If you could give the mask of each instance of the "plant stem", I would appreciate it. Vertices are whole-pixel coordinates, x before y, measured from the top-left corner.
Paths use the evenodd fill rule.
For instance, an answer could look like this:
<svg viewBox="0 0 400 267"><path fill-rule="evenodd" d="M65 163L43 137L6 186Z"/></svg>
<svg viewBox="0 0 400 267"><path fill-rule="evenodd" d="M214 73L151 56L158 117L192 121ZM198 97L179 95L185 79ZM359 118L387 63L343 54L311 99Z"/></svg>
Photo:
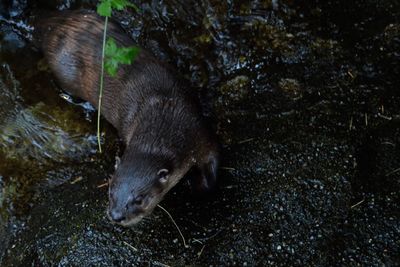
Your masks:
<svg viewBox="0 0 400 267"><path fill-rule="evenodd" d="M160 205L158 204L157 206L165 212L169 217L175 226L179 233L183 241L184 247L186 248L189 246L186 243L186 241L180 229L170 213L164 208Z"/></svg>
<svg viewBox="0 0 400 267"><path fill-rule="evenodd" d="M106 38L107 34L108 18L109 17L105 17L104 29L103 38L102 54L101 63L101 69L100 84L99 95L98 104L97 123L97 138L98 142L99 152L102 153L101 145L100 132L100 121L101 109L103 92L104 80L104 70L105 54Z"/></svg>

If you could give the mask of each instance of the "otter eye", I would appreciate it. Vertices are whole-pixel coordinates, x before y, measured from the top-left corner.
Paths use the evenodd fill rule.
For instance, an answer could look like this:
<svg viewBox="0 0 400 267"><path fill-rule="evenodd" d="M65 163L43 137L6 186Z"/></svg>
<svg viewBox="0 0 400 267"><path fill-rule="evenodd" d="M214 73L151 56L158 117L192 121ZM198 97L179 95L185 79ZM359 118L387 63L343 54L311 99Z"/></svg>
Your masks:
<svg viewBox="0 0 400 267"><path fill-rule="evenodd" d="M165 184L166 183L168 179L168 175L169 171L166 169L163 169L159 170L157 174L159 178L159 182L162 184Z"/></svg>
<svg viewBox="0 0 400 267"><path fill-rule="evenodd" d="M134 204L139 206L142 205L143 201L143 197L141 196L137 196L139 197L136 197L133 203L134 203Z"/></svg>

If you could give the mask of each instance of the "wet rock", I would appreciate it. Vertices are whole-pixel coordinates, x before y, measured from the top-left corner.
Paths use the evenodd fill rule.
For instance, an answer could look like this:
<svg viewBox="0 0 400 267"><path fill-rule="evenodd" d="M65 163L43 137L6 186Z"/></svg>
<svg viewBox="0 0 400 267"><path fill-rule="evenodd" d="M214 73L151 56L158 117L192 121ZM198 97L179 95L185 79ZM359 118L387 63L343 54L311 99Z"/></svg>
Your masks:
<svg viewBox="0 0 400 267"><path fill-rule="evenodd" d="M226 84L221 86L221 94L225 96L226 98L230 98L234 101L239 101L246 97L246 96L249 92L249 88L248 87L249 81L248 77L244 76L238 76L228 81Z"/></svg>
<svg viewBox="0 0 400 267"><path fill-rule="evenodd" d="M0 3L0 15L5 16L3 17L11 18L19 16L23 13L24 10L27 6L27 0L1 0Z"/></svg>
<svg viewBox="0 0 400 267"><path fill-rule="evenodd" d="M284 79L281 79L279 82L279 86L281 89L283 91L290 97L295 100L301 98L301 94L300 85L297 80L288 78Z"/></svg>

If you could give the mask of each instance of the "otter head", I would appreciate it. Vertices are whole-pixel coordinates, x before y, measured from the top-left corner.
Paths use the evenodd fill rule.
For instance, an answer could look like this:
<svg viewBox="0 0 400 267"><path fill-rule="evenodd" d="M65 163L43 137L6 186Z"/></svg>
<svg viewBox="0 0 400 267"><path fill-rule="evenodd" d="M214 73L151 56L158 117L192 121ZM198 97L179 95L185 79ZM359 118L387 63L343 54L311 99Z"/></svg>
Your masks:
<svg viewBox="0 0 400 267"><path fill-rule="evenodd" d="M181 177L174 171L171 163L168 159L159 156L143 154L134 154L136 155L123 156L120 164L117 164L116 171L112 177L109 186L109 199L108 216L114 222L126 226L130 226L138 222L152 211L162 199L165 194L178 182Z"/></svg>

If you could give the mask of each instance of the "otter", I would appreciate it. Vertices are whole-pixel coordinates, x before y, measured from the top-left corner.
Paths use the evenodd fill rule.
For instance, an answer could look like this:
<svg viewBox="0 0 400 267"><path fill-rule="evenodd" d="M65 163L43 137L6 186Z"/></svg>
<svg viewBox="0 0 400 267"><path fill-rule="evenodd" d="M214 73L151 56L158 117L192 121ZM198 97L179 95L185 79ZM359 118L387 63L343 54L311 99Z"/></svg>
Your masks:
<svg viewBox="0 0 400 267"><path fill-rule="evenodd" d="M125 226L130 226L138 222L144 217L149 215L169 190L175 186L190 171L189 181L194 189L201 192L211 190L215 186L219 159L219 146L215 135L207 126L201 112L198 98L194 96L195 92L182 77L167 64L158 60L142 48L133 63L129 65L121 65L115 77L105 76L102 108L102 116L116 128L124 146L124 152L109 182L109 195L108 216L113 222ZM92 11L81 10L79 11L63 11L49 15L45 18L38 18L34 23L34 42L43 53L61 88L72 95L89 102L97 108L98 102L104 20ZM136 45L133 41L116 22L110 21L108 27L108 36L114 38L119 46L129 46Z"/></svg>

